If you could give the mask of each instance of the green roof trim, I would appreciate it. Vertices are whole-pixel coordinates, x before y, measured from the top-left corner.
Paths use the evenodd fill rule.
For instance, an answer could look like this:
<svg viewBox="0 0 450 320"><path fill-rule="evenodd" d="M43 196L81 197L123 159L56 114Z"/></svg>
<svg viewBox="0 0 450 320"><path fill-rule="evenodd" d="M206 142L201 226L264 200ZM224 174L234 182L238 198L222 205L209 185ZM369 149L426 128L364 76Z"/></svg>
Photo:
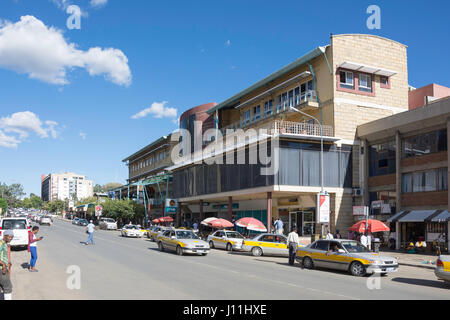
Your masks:
<svg viewBox="0 0 450 320"><path fill-rule="evenodd" d="M228 107L239 103L241 98L255 90L260 88L268 83L285 74L315 58L325 53L327 46L318 47L301 57L279 70L246 89L233 96L230 98L206 111L209 114L213 114L216 110L220 110L226 107Z"/></svg>

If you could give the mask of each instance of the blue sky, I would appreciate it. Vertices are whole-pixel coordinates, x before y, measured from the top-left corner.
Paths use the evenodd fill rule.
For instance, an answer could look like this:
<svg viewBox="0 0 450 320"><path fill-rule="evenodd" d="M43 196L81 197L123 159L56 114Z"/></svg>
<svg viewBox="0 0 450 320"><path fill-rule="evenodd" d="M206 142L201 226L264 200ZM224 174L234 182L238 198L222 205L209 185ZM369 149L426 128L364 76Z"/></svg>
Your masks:
<svg viewBox="0 0 450 320"><path fill-rule="evenodd" d="M25 41L32 43L27 48L34 48L33 40L13 33L11 40L0 42L0 61L0 133L9 137L9 146L0 146L0 182L22 183L27 193L40 193L40 175L52 172L73 171L87 176L100 184L116 181L125 183L128 168L120 161L159 137L176 129L176 119L187 108L209 102L220 102L287 64L318 46L328 44L330 33L364 33L375 34L396 40L408 46L409 82L416 88L433 82L449 87L450 62L448 58L450 25L448 17L449 1L305 1L195 0L187 1L109 0L97 7L86 0L3 0L0 4L1 29L16 32L22 16L32 16L21 25L26 32L38 27L43 37L61 35L50 39L56 43L49 52L34 50L19 51ZM65 24L69 16L64 9L71 4L78 5L83 12L80 30L69 30ZM368 30L366 9L371 3L381 7L381 30ZM132 116L152 106L161 108L166 117L158 118L156 112L134 120ZM17 126L17 122L24 117L31 121L26 130ZM61 66L56 71L52 69L55 61ZM99 55L88 51L98 47ZM11 128L4 124L14 122ZM48 70L56 73L49 76Z"/></svg>

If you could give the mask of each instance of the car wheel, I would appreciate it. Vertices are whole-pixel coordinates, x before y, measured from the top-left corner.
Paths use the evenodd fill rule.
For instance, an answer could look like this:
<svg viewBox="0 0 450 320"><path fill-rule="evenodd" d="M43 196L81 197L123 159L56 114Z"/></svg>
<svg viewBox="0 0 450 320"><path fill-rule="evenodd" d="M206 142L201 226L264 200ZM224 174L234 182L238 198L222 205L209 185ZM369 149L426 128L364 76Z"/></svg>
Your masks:
<svg viewBox="0 0 450 320"><path fill-rule="evenodd" d="M215 249L213 241L211 241L209 242L210 248L212 248L213 249L214 247Z"/></svg>
<svg viewBox="0 0 450 320"><path fill-rule="evenodd" d="M360 262L356 261L350 265L350 273L354 276L363 277L366 273L365 267Z"/></svg>
<svg viewBox="0 0 450 320"><path fill-rule="evenodd" d="M388 273L382 273L379 275L383 276L387 276Z"/></svg>
<svg viewBox="0 0 450 320"><path fill-rule="evenodd" d="M207 253L203 253L200 255L205 256L207 255Z"/></svg>
<svg viewBox="0 0 450 320"><path fill-rule="evenodd" d="M251 251L254 257L255 256L262 256L263 254L263 252L261 248L259 247L254 247Z"/></svg>
<svg viewBox="0 0 450 320"><path fill-rule="evenodd" d="M177 246L176 251L177 255L182 256L183 255L183 251L181 247L182 246Z"/></svg>
<svg viewBox="0 0 450 320"><path fill-rule="evenodd" d="M232 247L231 243L227 243L226 250L228 251L232 251Z"/></svg>
<svg viewBox="0 0 450 320"><path fill-rule="evenodd" d="M158 242L158 247L161 252L164 252L164 248L162 244L162 242Z"/></svg>
<svg viewBox="0 0 450 320"><path fill-rule="evenodd" d="M314 268L314 264L311 258L309 257L304 257L302 261L302 264L304 268L308 269L312 269Z"/></svg>

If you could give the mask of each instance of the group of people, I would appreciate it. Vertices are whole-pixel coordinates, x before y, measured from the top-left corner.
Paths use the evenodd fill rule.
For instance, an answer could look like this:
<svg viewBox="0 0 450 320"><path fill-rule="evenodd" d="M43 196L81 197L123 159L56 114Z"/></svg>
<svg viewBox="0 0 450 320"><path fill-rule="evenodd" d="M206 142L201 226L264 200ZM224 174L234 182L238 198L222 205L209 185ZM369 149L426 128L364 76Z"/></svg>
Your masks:
<svg viewBox="0 0 450 320"><path fill-rule="evenodd" d="M0 242L0 261L1 265L0 282L0 288L3 292L3 300L12 300L12 293L11 270L12 265L11 256L11 248L10 244L14 237L14 232L11 230L5 230L3 233L3 238ZM31 257L29 265L29 272L37 272L39 271L35 268L37 260L37 242L43 240L43 237L37 237L37 233L39 232L39 227L35 225L29 233L28 242L28 252L30 253Z"/></svg>

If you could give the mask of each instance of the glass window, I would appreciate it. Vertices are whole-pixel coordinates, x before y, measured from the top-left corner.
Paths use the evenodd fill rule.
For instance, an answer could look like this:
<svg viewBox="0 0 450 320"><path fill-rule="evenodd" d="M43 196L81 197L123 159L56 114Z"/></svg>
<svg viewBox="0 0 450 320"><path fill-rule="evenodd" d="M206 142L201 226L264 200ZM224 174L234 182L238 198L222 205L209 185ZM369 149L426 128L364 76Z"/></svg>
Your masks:
<svg viewBox="0 0 450 320"><path fill-rule="evenodd" d="M354 89L353 73L348 71L340 71L340 87L343 88Z"/></svg>
<svg viewBox="0 0 450 320"><path fill-rule="evenodd" d="M248 123L250 120L250 110L246 110L243 115L244 123Z"/></svg>
<svg viewBox="0 0 450 320"><path fill-rule="evenodd" d="M266 102L265 101L264 108L264 112L265 116L271 115L272 113L273 102L274 101L270 100Z"/></svg>
<svg viewBox="0 0 450 320"><path fill-rule="evenodd" d="M438 169L438 190L441 191L448 190L448 168L442 168Z"/></svg>
<svg viewBox="0 0 450 320"><path fill-rule="evenodd" d="M259 105L253 108L254 121L255 120L259 120L261 118L261 114L260 105Z"/></svg>
<svg viewBox="0 0 450 320"><path fill-rule="evenodd" d="M267 242L275 242L275 236L271 235L266 235L262 237L260 241Z"/></svg>
<svg viewBox="0 0 450 320"><path fill-rule="evenodd" d="M402 177L402 191L403 193L407 193L412 192L412 174L403 174Z"/></svg>
<svg viewBox="0 0 450 320"><path fill-rule="evenodd" d="M372 92L372 87L371 76L369 75L363 74L359 74L359 91L370 92Z"/></svg>
<svg viewBox="0 0 450 320"><path fill-rule="evenodd" d="M447 151L448 148L447 143L447 130L440 130L412 137L406 138L403 141L403 158L419 156L432 153L439 152Z"/></svg>
<svg viewBox="0 0 450 320"><path fill-rule="evenodd" d="M386 86L390 83L389 82L388 77L384 76L380 76L380 83Z"/></svg>
<svg viewBox="0 0 450 320"><path fill-rule="evenodd" d="M324 241L320 240L318 241L317 241L315 249L318 250L324 251L328 251L329 245L329 241Z"/></svg>

